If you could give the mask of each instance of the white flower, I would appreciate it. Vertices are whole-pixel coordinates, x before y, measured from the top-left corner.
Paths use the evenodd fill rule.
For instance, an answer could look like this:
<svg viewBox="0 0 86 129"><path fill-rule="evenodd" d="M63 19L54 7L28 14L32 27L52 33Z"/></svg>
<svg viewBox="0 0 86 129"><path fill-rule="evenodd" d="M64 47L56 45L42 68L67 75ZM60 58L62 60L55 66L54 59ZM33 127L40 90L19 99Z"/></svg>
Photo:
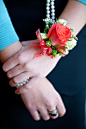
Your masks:
<svg viewBox="0 0 86 129"><path fill-rule="evenodd" d="M71 50L76 46L77 42L74 38L71 38L71 40L69 40L66 42L67 46L66 46L68 50Z"/></svg>
<svg viewBox="0 0 86 129"><path fill-rule="evenodd" d="M65 27L67 25L67 21L63 19L59 19L58 21L57 19L57 23L60 23L64 25Z"/></svg>
<svg viewBox="0 0 86 129"><path fill-rule="evenodd" d="M43 21L48 23L51 22L52 24L52 19L48 18L44 18L46 19L43 19Z"/></svg>
<svg viewBox="0 0 86 129"><path fill-rule="evenodd" d="M69 53L68 49L65 49L65 52L62 52L66 55L61 55L64 57L66 57L64 56L69 54Z"/></svg>
<svg viewBox="0 0 86 129"><path fill-rule="evenodd" d="M47 34L43 33L41 33L42 39L48 39Z"/></svg>

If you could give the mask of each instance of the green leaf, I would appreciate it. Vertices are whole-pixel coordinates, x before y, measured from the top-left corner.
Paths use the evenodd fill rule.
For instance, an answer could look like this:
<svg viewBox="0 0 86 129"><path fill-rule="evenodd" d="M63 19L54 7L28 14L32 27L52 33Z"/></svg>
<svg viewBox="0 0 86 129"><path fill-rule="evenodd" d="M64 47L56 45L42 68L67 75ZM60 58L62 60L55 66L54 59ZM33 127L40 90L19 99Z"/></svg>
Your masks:
<svg viewBox="0 0 86 129"><path fill-rule="evenodd" d="M59 45L58 45L54 47L59 47Z"/></svg>
<svg viewBox="0 0 86 129"><path fill-rule="evenodd" d="M57 55L57 50L53 50L52 53L54 57Z"/></svg>
<svg viewBox="0 0 86 129"><path fill-rule="evenodd" d="M65 46L64 46L63 50L64 48L64 50L68 48Z"/></svg>
<svg viewBox="0 0 86 129"><path fill-rule="evenodd" d="M57 50L56 49L53 45L52 48L53 50Z"/></svg>
<svg viewBox="0 0 86 129"><path fill-rule="evenodd" d="M48 27L50 26L46 26L44 30L44 34L45 32L47 34L50 28Z"/></svg>
<svg viewBox="0 0 86 129"><path fill-rule="evenodd" d="M53 55L53 53L48 54L51 55Z"/></svg>
<svg viewBox="0 0 86 129"><path fill-rule="evenodd" d="M51 41L46 41L46 46L49 47L51 46Z"/></svg>
<svg viewBox="0 0 86 129"><path fill-rule="evenodd" d="M59 56L62 56L64 54L60 53L59 52Z"/></svg>
<svg viewBox="0 0 86 129"><path fill-rule="evenodd" d="M41 33L42 39L48 39L47 34L45 33Z"/></svg>

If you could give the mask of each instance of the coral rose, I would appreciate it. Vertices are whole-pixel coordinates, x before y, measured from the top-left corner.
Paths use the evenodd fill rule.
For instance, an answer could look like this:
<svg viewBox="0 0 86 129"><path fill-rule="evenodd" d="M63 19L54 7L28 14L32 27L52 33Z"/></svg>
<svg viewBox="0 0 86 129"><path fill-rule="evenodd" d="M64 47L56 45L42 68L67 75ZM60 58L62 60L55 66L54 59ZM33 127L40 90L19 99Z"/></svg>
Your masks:
<svg viewBox="0 0 86 129"><path fill-rule="evenodd" d="M52 26L49 31L47 35L47 36L50 40L51 37L52 41L52 45L55 46L59 45L64 44L63 46L65 46L65 43L69 40L71 36L71 32L69 28L68 27L63 25L59 23L57 23L53 25Z"/></svg>

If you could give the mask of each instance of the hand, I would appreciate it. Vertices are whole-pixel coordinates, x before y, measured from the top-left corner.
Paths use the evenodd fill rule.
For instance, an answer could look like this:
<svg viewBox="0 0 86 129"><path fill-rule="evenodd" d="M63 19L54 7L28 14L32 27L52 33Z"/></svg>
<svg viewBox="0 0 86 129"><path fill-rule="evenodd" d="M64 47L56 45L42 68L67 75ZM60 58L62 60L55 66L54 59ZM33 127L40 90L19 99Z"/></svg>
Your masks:
<svg viewBox="0 0 86 129"><path fill-rule="evenodd" d="M34 58L34 54L40 51L40 49L38 48L34 48L30 47L31 41L27 41L25 45L24 46L24 42L22 43L23 45L22 49L18 52L5 63L4 62L3 69L6 73L7 71L7 76L10 80L11 79L9 83L12 87L16 85L24 80L29 77L30 77L30 78L29 82L22 87L19 89L21 89L21 93L24 92L25 92L30 88L39 82L39 81L50 73L56 65L60 58L60 57L58 54L56 58L52 59L48 56L47 55L40 57L36 59L32 59ZM37 43L37 40L36 41ZM26 45L27 44L29 45Z"/></svg>
<svg viewBox="0 0 86 129"><path fill-rule="evenodd" d="M56 119L57 117L61 117L65 114L66 110L64 105L60 96L53 87L51 83L45 78L43 79L37 84L25 93L20 95L22 96L21 97L26 107L32 116L34 120L40 120L41 116L44 120L49 120L50 118L51 117L52 119ZM54 117L54 116L52 117L49 115L48 111L52 111L56 109L57 107L58 115ZM40 116L38 112L38 110L40 112Z"/></svg>

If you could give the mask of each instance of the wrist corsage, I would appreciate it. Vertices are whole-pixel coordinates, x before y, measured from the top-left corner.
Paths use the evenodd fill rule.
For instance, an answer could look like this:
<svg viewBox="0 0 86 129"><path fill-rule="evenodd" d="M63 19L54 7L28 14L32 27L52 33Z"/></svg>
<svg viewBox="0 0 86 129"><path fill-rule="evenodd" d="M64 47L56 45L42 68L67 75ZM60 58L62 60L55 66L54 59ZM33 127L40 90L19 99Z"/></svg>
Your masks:
<svg viewBox="0 0 86 129"><path fill-rule="evenodd" d="M69 52L69 50L71 50L76 46L78 38L77 40L77 37L72 34L72 33L74 30L70 28L67 27L67 21L63 19L56 20L56 21L53 25L53 22L49 20L44 19L44 22L46 22L50 25L48 26L46 26L44 30L44 33L41 33L39 28L36 32L36 35L39 42L37 43L32 43L31 46L32 47L40 48L41 49L39 53L36 53L34 58L36 58L47 54L49 56L52 58L56 57L57 54L61 55L59 56L64 56L68 54Z"/></svg>

